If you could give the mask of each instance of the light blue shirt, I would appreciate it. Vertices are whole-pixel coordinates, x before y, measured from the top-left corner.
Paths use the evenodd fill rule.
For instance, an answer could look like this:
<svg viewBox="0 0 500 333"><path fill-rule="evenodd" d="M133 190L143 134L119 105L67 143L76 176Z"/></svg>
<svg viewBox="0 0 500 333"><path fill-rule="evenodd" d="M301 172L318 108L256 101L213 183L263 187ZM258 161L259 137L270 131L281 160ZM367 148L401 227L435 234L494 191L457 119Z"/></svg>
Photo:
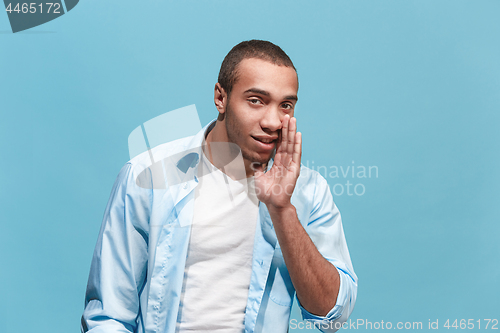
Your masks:
<svg viewBox="0 0 500 333"><path fill-rule="evenodd" d="M197 169L200 158L203 136L209 124L194 136L163 144L130 160L121 170L114 184L106 209L91 265L81 326L83 332L148 332L175 333L194 206L194 190L198 183ZM337 268L340 276L340 287L335 307L324 317L311 314L298 303L304 319L313 322L322 332L334 332L347 320L354 307L357 291L357 277L353 269L344 235L340 214L334 202L326 181L319 173L302 166L291 201L296 209L299 220L322 255ZM252 271L244 322L244 333L258 332L273 333L287 332L291 308L295 293L266 205L260 203L253 250Z"/></svg>

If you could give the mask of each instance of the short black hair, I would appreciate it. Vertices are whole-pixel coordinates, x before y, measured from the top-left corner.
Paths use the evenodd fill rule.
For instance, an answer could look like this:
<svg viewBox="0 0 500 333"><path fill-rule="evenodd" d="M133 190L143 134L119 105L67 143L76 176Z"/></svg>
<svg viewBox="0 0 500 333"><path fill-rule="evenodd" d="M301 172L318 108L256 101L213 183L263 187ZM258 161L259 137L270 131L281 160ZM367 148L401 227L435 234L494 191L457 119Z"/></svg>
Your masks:
<svg viewBox="0 0 500 333"><path fill-rule="evenodd" d="M229 95L238 78L237 67L242 60L249 58L255 58L267 61L280 66L292 67L297 72L291 60L285 52L278 46L268 41L260 40L250 40L248 41L244 41L238 44L231 49L224 59L221 66L218 78L218 82L225 91Z"/></svg>

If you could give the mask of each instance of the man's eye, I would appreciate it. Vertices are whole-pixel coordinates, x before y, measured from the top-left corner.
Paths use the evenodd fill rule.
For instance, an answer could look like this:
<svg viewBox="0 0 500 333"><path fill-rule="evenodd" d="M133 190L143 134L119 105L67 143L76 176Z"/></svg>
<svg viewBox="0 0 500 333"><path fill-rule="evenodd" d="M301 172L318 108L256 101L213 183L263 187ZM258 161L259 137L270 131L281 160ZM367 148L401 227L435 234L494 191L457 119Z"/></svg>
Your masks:
<svg viewBox="0 0 500 333"><path fill-rule="evenodd" d="M287 104L283 104L282 107L284 109L289 110L293 108L294 107L290 104L286 103Z"/></svg>
<svg viewBox="0 0 500 333"><path fill-rule="evenodd" d="M256 104L260 103L260 100L258 99L248 99L248 101L252 104Z"/></svg>

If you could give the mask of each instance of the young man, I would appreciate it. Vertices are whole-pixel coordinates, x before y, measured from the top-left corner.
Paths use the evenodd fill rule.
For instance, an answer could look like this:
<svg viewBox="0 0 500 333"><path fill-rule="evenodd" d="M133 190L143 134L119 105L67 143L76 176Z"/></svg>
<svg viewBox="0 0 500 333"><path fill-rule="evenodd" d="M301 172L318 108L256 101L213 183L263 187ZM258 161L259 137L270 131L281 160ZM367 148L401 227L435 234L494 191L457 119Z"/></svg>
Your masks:
<svg viewBox="0 0 500 333"><path fill-rule="evenodd" d="M82 332L287 332L293 297L296 293L303 316L325 332L335 332L351 313L356 299L357 281L349 256L339 212L333 201L326 181L316 172L301 166L301 134L297 132L294 114L298 88L297 74L289 57L277 46L269 42L253 40L237 44L224 59L215 88L214 101L219 114L217 120L213 121L195 136L161 145L148 152L157 161L162 161L160 168L149 166L146 154L139 155L124 166L115 182L94 254L87 290L85 310L82 319Z"/></svg>

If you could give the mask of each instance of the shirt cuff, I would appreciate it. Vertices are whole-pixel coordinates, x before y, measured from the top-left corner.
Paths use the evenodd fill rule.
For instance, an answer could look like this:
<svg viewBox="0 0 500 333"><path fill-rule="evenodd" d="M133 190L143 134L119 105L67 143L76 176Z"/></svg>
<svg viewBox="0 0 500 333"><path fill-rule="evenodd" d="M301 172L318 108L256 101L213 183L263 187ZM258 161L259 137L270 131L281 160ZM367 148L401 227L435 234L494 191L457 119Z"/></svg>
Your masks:
<svg viewBox="0 0 500 333"><path fill-rule="evenodd" d="M348 281L345 280L350 278L346 276L345 272L341 271L334 265L339 273L340 281L339 291L335 305L325 316L320 316L312 314L303 307L297 297L298 305L302 312L303 319L318 324L318 326L322 324L329 324L335 321L341 317L344 311L345 306L348 299L348 291L347 285Z"/></svg>

